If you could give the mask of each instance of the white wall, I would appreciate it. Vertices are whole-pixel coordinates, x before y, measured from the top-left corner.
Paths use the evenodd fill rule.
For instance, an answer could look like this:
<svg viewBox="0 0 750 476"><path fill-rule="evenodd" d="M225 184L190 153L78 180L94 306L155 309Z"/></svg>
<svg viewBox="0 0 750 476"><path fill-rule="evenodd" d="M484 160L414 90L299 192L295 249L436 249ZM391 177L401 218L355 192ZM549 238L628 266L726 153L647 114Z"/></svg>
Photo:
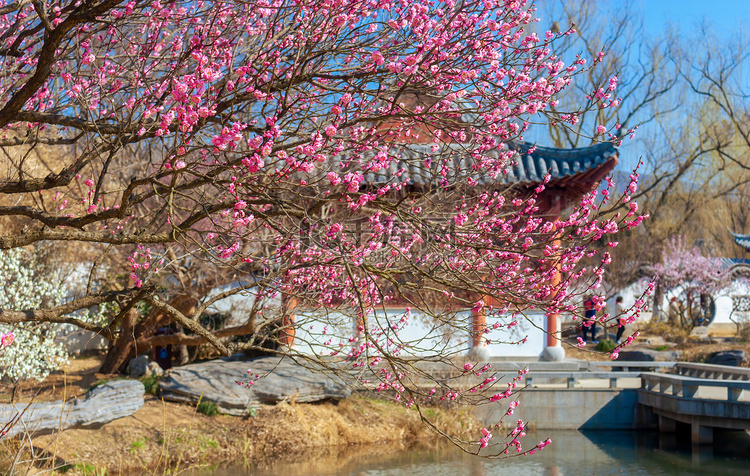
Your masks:
<svg viewBox="0 0 750 476"><path fill-rule="evenodd" d="M615 307L615 300L617 296L623 296L623 308L628 309L634 306L636 300L642 298L644 292L647 288L649 282L647 279L643 279L630 284L630 285L609 297L607 301L607 312L614 313ZM645 311L641 313L637 323L648 323L651 319L653 313L650 311ZM649 307L652 296L647 296L646 298L649 303Z"/></svg>
<svg viewBox="0 0 750 476"><path fill-rule="evenodd" d="M412 311L407 315L405 307L378 311L369 317L369 328L386 329L388 338L381 340L390 352L400 347L404 355L425 356L437 355L446 356L466 355L471 347L469 332L471 328L471 314L468 310L457 313L452 325L441 323L417 311ZM332 355L345 356L357 342L357 335L352 317L328 309L296 311L295 351L306 354L327 357ZM530 313L515 319L519 325L506 327L513 320L508 316L498 318L488 317L487 324L491 331L484 336L488 341L485 348L490 357L516 356L523 357L539 357L546 345L545 316L540 313ZM243 324L255 300L254 289L248 290L221 300L213 304L207 311L225 313L231 316L227 325ZM279 299L270 299L266 311L271 315L278 312ZM211 291L211 295L236 287L238 282ZM502 325L496 329L491 328L496 322Z"/></svg>
<svg viewBox="0 0 750 476"><path fill-rule="evenodd" d="M487 335L490 342L486 347L489 351L490 356L499 357L511 356L524 357L540 357L546 344L546 316L542 313L527 313L526 315L515 319L519 324L510 328L502 327L492 331ZM493 320L505 325L513 320L509 317ZM494 323L490 317L487 324L490 328Z"/></svg>
<svg viewBox="0 0 750 476"><path fill-rule="evenodd" d="M379 311L367 317L368 329L379 345L389 352L399 352L404 356L448 355L465 353L468 346L468 334L464 337L463 333L452 327L435 323L421 313L415 312L407 313L405 309L389 309L385 311ZM325 310L296 312L297 329L295 339L295 351L322 356L345 355L357 344L359 338L352 317L336 312Z"/></svg>
<svg viewBox="0 0 750 476"><path fill-rule="evenodd" d="M742 296L746 296L750 297L750 284L745 280L735 280L730 287L724 289L719 293L714 295L714 299L716 307L715 317L708 329L712 327L735 325L730 318L735 320L746 321L750 318L750 313L746 312L740 312L736 311L732 314L733 308L732 297Z"/></svg>
<svg viewBox="0 0 750 476"><path fill-rule="evenodd" d="M741 296L750 296L750 282L740 279L733 282L731 286L723 289L719 292L713 294L714 301L716 307L715 316L708 329L735 325L730 318L737 320L750 320L750 313L746 312L733 312L733 306L732 297ZM640 297L647 283L645 281L642 283L635 283L620 291L617 295L622 295L624 299L624 303L626 308L632 305L635 301L635 299ZM671 297L680 295L682 288L677 288L665 294L661 305L662 315L666 316L669 311L669 304ZM651 318L652 313L643 313L639 322L648 322ZM608 309L614 309L614 299L608 301Z"/></svg>
<svg viewBox="0 0 750 476"><path fill-rule="evenodd" d="M220 300L214 303L205 310L209 313L221 313L229 316L226 326L234 326L241 325L245 323L255 301L255 297L257 292L257 288L250 288ZM207 297L210 298L220 293L234 289L241 285L236 282L224 286L215 288L210 291ZM279 298L272 300L266 300L275 307L278 307Z"/></svg>
<svg viewBox="0 0 750 476"><path fill-rule="evenodd" d="M406 309L390 309L386 311L379 311L368 317L370 329L387 329L380 343L390 351L398 350L405 356L465 356L471 347L469 332L471 328L471 311L458 312L452 326L437 322L421 313L413 311L407 315ZM296 314L297 329L295 339L295 351L322 356L346 355L358 341L351 319L340 313L321 311L310 311ZM544 314L538 313L517 318L518 324L509 329L505 326L513 319L506 317L498 319L488 318L489 333L485 334L487 341L485 348L491 357L512 356L539 357L546 343L546 335L543 331L546 322ZM500 323L504 326L492 330L494 322Z"/></svg>

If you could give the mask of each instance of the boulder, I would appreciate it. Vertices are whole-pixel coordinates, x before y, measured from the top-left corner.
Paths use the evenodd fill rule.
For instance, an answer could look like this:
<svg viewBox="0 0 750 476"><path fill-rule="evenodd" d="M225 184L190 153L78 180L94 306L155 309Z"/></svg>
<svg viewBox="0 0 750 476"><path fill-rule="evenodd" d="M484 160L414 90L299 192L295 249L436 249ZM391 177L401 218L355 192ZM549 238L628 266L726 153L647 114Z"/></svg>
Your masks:
<svg viewBox="0 0 750 476"><path fill-rule="evenodd" d="M260 357L246 360L219 359L171 369L160 383L161 394L164 399L195 404L201 399L213 402L222 413L234 415L245 415L262 404L276 403L286 399L293 399L298 402L311 402L329 399L341 399L351 395L351 388L319 372L307 368L289 359L283 359L276 357ZM251 385L244 385L250 380L255 382ZM257 374L262 378L254 378Z"/></svg>
<svg viewBox="0 0 750 476"><path fill-rule="evenodd" d="M679 361L682 355L682 351L676 350L657 351L652 349L644 348L631 348L619 352L619 361Z"/></svg>
<svg viewBox="0 0 750 476"><path fill-rule="evenodd" d="M12 437L21 434L47 433L70 428L95 428L116 419L131 415L143 406L144 386L140 381L127 379L111 381L94 388L84 397L65 402L34 402L30 404L0 404L0 422L7 427L11 421L16 421L8 428L3 429L7 432L6 437Z"/></svg>
<svg viewBox="0 0 750 476"><path fill-rule="evenodd" d="M153 361L148 363L146 367L144 375L148 377L148 376L152 376L161 377L164 373L164 371L160 365L157 362Z"/></svg>
<svg viewBox="0 0 750 476"><path fill-rule="evenodd" d="M142 355L132 358L128 366L128 374L133 378L137 378L145 375L149 364L149 357L146 355Z"/></svg>
<svg viewBox="0 0 750 476"><path fill-rule="evenodd" d="M650 336L645 338L644 343L645 345L652 346L659 346L666 345L666 342L663 337L657 336Z"/></svg>
<svg viewBox="0 0 750 476"><path fill-rule="evenodd" d="M738 349L740 350L729 350L714 352L708 355L704 363L717 365L738 366L742 365L748 362L748 355L744 350Z"/></svg>

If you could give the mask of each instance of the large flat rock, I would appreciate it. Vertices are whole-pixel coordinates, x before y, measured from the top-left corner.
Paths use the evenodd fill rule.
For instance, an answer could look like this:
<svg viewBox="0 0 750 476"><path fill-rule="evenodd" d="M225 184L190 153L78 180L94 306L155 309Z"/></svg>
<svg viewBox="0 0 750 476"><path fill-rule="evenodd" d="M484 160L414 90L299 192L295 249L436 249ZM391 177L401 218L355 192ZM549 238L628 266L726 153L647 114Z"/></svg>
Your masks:
<svg viewBox="0 0 750 476"><path fill-rule="evenodd" d="M196 403L201 399L214 402L222 413L234 415L246 415L251 409L263 404L274 403L287 399L293 399L299 402L312 402L327 399L341 399L351 395L350 388L319 372L311 370L291 360L274 357L262 357L254 359L242 360L220 359L171 369L160 384L163 399L191 403ZM254 385L248 387L237 383L249 381L248 370L263 377L256 380Z"/></svg>
<svg viewBox="0 0 750 476"><path fill-rule="evenodd" d="M619 352L619 361L634 361L638 362L657 361L679 361L682 355L682 351L678 350L671 350L659 351L647 348L639 347L632 347Z"/></svg>
<svg viewBox="0 0 750 476"><path fill-rule="evenodd" d="M0 421L4 426L13 420L17 420L7 431L6 438L25 433L46 433L71 428L95 428L116 419L131 415L144 405L144 385L136 380L114 380L96 387L83 397L71 401L43 402L27 404L0 404Z"/></svg>
<svg viewBox="0 0 750 476"><path fill-rule="evenodd" d="M715 352L708 355L704 363L717 365L740 366L748 362L748 354L743 349L735 349L733 350L727 350Z"/></svg>

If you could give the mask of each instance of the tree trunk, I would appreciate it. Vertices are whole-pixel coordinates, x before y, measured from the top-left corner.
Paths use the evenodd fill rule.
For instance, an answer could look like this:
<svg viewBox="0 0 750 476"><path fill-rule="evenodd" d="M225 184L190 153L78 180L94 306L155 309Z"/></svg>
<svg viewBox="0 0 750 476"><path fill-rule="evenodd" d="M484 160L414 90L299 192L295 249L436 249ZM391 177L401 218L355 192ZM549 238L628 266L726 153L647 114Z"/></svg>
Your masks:
<svg viewBox="0 0 750 476"><path fill-rule="evenodd" d="M663 291L663 287L658 281L654 290L653 299L653 303L652 316L651 323L658 323L661 319L662 308L664 292Z"/></svg>
<svg viewBox="0 0 750 476"><path fill-rule="evenodd" d="M20 382L16 382L12 389L12 392L10 402L12 404L16 402L20 397L22 392L20 388L21 384Z"/></svg>
<svg viewBox="0 0 750 476"><path fill-rule="evenodd" d="M178 359L178 364L176 364L180 366L185 365L190 362L190 357L187 345L178 345L178 353L177 351ZM177 325L177 332L179 333L184 332L183 326Z"/></svg>
<svg viewBox="0 0 750 476"><path fill-rule="evenodd" d="M144 319L136 323L138 316L137 311L131 309L123 320L121 332L110 348L100 369L100 373L124 373L130 361L141 353L149 351L151 348L140 348L137 343L153 335L158 328L169 324L172 320L159 310L154 310ZM191 317L195 310L198 301L193 297L188 295L178 295L169 303L186 316Z"/></svg>
<svg viewBox="0 0 750 476"><path fill-rule="evenodd" d="M124 372L131 359L135 357L135 344L134 325L138 314L137 310L131 308L124 317L121 324L121 330L117 338L110 346L104 361L98 373L109 374Z"/></svg>

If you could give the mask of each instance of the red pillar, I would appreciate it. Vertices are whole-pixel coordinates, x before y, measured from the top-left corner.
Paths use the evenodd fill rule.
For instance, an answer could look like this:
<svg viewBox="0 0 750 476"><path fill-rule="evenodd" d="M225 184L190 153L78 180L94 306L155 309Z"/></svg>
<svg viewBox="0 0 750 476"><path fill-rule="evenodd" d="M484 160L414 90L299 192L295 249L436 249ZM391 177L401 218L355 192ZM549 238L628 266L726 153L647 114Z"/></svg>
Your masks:
<svg viewBox="0 0 750 476"><path fill-rule="evenodd" d="M546 316L546 346L543 352L542 357L546 360L558 361L564 359L565 355L564 349L561 344L560 321L560 314L555 313ZM549 208L549 220L555 223L559 220L561 214L561 200L559 195L555 197L554 201ZM557 268L557 272L550 282L550 286L557 287L561 282L560 263L558 262L553 265ZM552 243L559 249L562 244L561 238L557 238ZM552 298L557 294L553 293Z"/></svg>
<svg viewBox="0 0 750 476"><path fill-rule="evenodd" d="M560 331L559 324L560 314L548 314L546 318L547 324L547 332L546 343L548 347L553 347L560 344L559 340L560 336L559 335ZM551 285L556 286L560 284L561 280L559 262L556 266L558 271L552 280ZM555 244L559 246L560 242L559 240L555 240Z"/></svg>
<svg viewBox="0 0 750 476"><path fill-rule="evenodd" d="M282 315L280 324L281 326L279 334L279 344L284 347L290 348L294 345L295 329L295 319L294 310L298 304L298 299L293 296L282 296Z"/></svg>
<svg viewBox="0 0 750 476"><path fill-rule="evenodd" d="M472 322L471 330L472 344L472 348L476 351L481 351L487 343L484 337L486 326L487 306L496 306L496 300L491 296L488 295L483 298L485 304L480 310L472 310L471 314Z"/></svg>
<svg viewBox="0 0 750 476"><path fill-rule="evenodd" d="M486 312L483 306L480 310L472 310L471 316L472 320L471 337L472 335L472 348L479 348L484 346L484 335L486 327Z"/></svg>

